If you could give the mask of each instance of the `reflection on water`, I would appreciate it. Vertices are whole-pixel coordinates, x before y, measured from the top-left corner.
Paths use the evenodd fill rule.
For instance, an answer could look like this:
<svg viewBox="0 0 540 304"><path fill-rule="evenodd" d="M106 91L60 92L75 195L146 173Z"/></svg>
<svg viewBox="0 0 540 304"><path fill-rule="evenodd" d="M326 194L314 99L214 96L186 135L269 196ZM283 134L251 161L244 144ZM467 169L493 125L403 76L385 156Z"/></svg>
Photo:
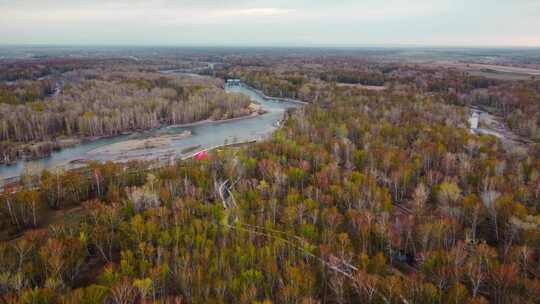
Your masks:
<svg viewBox="0 0 540 304"><path fill-rule="evenodd" d="M77 166L71 163L78 160L119 161L125 161L129 159L154 159L168 157L181 157L205 149L228 143L241 142L258 139L272 133L277 127L277 122L281 120L287 108L297 107L297 103L267 100L250 88L243 86L227 87L227 91L243 93L251 97L251 99L260 104L268 113L256 117L233 121L204 124L186 127L172 127L168 126L134 135L124 135L101 139L58 151L53 153L50 157L38 160L28 161L20 161L12 165L0 165L0 178L5 179L19 176L28 166L39 170L60 167L71 168ZM148 138L162 134L178 134L187 130L192 131L192 137L173 141L171 145L164 148L155 148L132 151L128 153L110 154L102 154L94 153L93 150L102 147L135 138ZM192 150L188 148L198 146L197 150Z"/></svg>

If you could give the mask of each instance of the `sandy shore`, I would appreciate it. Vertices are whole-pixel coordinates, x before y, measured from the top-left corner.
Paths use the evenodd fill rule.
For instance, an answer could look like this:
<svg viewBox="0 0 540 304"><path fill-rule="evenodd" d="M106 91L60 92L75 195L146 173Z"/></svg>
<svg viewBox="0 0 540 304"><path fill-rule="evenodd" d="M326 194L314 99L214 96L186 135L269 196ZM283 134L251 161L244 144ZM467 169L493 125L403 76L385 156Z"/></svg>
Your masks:
<svg viewBox="0 0 540 304"><path fill-rule="evenodd" d="M341 83L337 83L337 86L340 87L354 87L367 90L378 91L382 91L386 90L386 87L384 86L362 85L364 84L355 84Z"/></svg>
<svg viewBox="0 0 540 304"><path fill-rule="evenodd" d="M94 154L107 154L111 155L130 152L140 150L158 148L165 148L171 146L173 141L187 138L192 135L190 131L185 131L180 134L170 135L165 134L146 139L136 139L123 141L118 143L109 145L89 151Z"/></svg>

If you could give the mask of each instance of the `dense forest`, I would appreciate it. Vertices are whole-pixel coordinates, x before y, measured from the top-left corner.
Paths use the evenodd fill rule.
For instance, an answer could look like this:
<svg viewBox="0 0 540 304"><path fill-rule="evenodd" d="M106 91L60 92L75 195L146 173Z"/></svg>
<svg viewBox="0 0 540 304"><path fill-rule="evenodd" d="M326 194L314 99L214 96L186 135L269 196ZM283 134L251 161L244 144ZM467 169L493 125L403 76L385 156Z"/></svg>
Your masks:
<svg viewBox="0 0 540 304"><path fill-rule="evenodd" d="M540 146L537 141L539 84L535 81L497 81L446 71L395 64L373 64L368 70L380 69L387 90L376 91L354 86L339 86L335 82L362 83L366 71L350 74L337 59L321 65L316 57L307 63L292 62L286 67L270 63L246 66L233 63L216 73L239 78L273 96L298 98L311 102L305 107L289 111L284 125L267 140L255 144L214 151L204 160L193 159L159 168L143 162L92 164L77 171L45 171L37 176L23 176L19 185L5 187L0 198L0 227L3 233L0 245L0 291L4 303L256 303L539 303L540 295ZM49 134L81 134L92 136L124 131L122 117L142 128L163 122L178 123L209 117L204 101L221 100L248 105L243 96L223 97L217 88L199 80L124 73L95 76L70 87L58 100L42 105L45 118L64 108L62 125L42 121L44 129L21 131L19 135L40 139ZM530 139L529 143L509 150L494 136L472 134L469 129L469 109L463 105L487 106L514 130ZM94 119L81 124L77 113L95 113ZM222 103L213 106L223 110L217 117L235 112ZM104 95L129 99L127 106ZM138 103L138 97L153 98L153 104ZM191 114L181 110L191 105ZM120 107L122 115L111 115ZM182 105L175 114L175 103Z"/></svg>

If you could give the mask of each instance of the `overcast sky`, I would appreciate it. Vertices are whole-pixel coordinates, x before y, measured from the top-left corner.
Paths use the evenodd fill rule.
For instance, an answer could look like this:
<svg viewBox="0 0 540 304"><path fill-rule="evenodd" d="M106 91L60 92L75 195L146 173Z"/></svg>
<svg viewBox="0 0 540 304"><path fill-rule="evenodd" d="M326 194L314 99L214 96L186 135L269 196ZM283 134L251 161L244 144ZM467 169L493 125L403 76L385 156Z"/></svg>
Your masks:
<svg viewBox="0 0 540 304"><path fill-rule="evenodd" d="M540 0L250 0L93 0L0 0L0 44L156 45L271 46L345 46L380 45L497 46L540 46Z"/></svg>

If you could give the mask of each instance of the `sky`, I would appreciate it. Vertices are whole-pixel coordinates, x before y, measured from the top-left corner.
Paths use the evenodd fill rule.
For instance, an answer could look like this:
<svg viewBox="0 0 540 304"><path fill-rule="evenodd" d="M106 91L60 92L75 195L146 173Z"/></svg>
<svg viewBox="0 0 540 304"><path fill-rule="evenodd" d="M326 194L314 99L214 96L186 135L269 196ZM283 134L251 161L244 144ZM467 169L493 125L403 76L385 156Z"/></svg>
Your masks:
<svg viewBox="0 0 540 304"><path fill-rule="evenodd" d="M529 46L540 47L540 0L228 0L9 0L0 0L0 44L92 45L193 46L367 46L371 45L454 46Z"/></svg>

